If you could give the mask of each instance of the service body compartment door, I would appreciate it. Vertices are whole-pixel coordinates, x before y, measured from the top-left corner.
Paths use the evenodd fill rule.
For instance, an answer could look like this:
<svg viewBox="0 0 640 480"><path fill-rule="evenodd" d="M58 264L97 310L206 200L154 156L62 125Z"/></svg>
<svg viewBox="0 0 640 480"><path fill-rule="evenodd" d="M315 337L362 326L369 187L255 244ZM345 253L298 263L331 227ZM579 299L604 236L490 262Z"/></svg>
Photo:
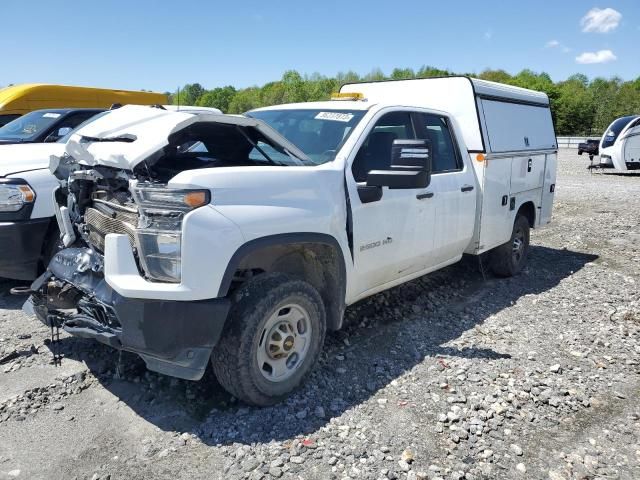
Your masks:
<svg viewBox="0 0 640 480"><path fill-rule="evenodd" d="M485 160L483 179L482 206L480 220L480 233L477 251L482 252L504 243L509 240L512 228L509 209L510 185L512 162L511 157L489 159Z"/></svg>
<svg viewBox="0 0 640 480"><path fill-rule="evenodd" d="M514 195L518 193L541 188L544 182L545 166L545 154L539 155L527 155L515 157L512 162L511 181L511 194Z"/></svg>
<svg viewBox="0 0 640 480"><path fill-rule="evenodd" d="M553 205L555 194L556 173L557 165L557 153L545 154L546 159L545 163L544 182L542 193L542 197L541 206L538 224L540 226L548 224L551 220Z"/></svg>
<svg viewBox="0 0 640 480"><path fill-rule="evenodd" d="M490 152L495 153L520 152L552 149L556 149L556 139L550 110L548 106L525 105L511 102L482 99L481 103L483 116Z"/></svg>

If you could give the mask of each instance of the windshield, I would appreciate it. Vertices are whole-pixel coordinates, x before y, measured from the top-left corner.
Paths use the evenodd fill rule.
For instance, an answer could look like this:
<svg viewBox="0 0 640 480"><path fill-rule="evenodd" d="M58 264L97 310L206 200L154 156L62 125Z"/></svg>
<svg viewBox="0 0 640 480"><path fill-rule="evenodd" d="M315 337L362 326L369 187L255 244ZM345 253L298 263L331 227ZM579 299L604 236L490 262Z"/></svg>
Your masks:
<svg viewBox="0 0 640 480"><path fill-rule="evenodd" d="M61 117L62 113L42 111L34 111L19 117L0 128L0 140L5 139L28 141L35 137L42 131L47 129Z"/></svg>
<svg viewBox="0 0 640 480"><path fill-rule="evenodd" d="M623 129L633 120L638 117L632 116L628 116L626 117L622 117L613 122L606 133L603 139L602 146L604 148L609 147L613 145Z"/></svg>
<svg viewBox="0 0 640 480"><path fill-rule="evenodd" d="M273 128L303 151L315 164L322 164L333 160L337 152L347 139L355 126L362 118L367 111L355 110L331 110L325 111L317 109L284 109L282 110L269 110L248 112L247 116L262 120ZM274 153L269 150L268 155Z"/></svg>
<svg viewBox="0 0 640 480"><path fill-rule="evenodd" d="M56 143L66 143L73 134L77 131L82 128L86 125L109 113L112 110L108 110L97 114L89 118L76 127L68 133L59 139Z"/></svg>

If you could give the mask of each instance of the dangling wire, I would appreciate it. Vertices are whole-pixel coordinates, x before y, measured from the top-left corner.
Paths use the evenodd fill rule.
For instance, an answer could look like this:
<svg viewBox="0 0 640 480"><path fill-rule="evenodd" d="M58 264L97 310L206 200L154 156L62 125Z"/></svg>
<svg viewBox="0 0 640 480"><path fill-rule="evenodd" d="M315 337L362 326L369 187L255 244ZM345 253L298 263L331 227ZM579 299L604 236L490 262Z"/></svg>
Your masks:
<svg viewBox="0 0 640 480"><path fill-rule="evenodd" d="M124 378L124 373L122 369L122 350L118 350L118 359L116 364L115 373L115 379L119 380Z"/></svg>
<svg viewBox="0 0 640 480"><path fill-rule="evenodd" d="M487 280L487 279L483 263L483 257L484 255L480 254L482 255L478 255L478 259L479 267L484 282L488 281Z"/></svg>

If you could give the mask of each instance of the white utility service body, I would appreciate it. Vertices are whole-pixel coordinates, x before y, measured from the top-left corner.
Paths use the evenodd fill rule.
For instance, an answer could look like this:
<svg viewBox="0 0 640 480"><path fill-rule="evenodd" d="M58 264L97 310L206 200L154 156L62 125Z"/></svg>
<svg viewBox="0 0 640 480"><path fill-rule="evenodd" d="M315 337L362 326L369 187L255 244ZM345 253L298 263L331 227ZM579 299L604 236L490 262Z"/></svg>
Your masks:
<svg viewBox="0 0 640 480"><path fill-rule="evenodd" d="M619 171L635 170L640 169L640 115L630 115L632 116L620 117L612 122L601 139L599 147L600 162L600 166L606 168L613 168Z"/></svg>
<svg viewBox="0 0 640 480"><path fill-rule="evenodd" d="M59 176L65 160L71 172L65 186L74 195L60 205L61 229L76 240L54 258L47 273L32 286L36 292L28 307L74 334L97 328L92 338L140 354L151 370L185 378L200 379L211 356L218 379L235 395L253 404L269 404L291 391L318 356L325 329L340 329L345 306L376 293L461 260L462 255L490 252L499 260L494 271L507 275L519 273L526 259L530 229L549 223L554 196L557 146L546 94L464 77L344 85L341 100L272 106L246 113L248 118L205 114L191 119L177 112L148 112L127 106L79 130L67 143L67 158L52 166ZM99 292L82 298L77 316L53 310L52 304L65 300L47 298L45 282L76 287L75 292ZM174 230L150 230L150 197L155 216L164 204L167 218L179 207L181 221ZM199 166L180 159L180 145L187 140L203 146ZM244 348L267 338L274 344L257 346L258 361L248 364L237 356L257 353ZM95 182L94 193L83 201L78 186ZM108 318L89 313L93 301ZM198 329L207 328L211 337L192 331L195 321ZM238 345L237 335L258 335ZM288 319L294 310L301 316L297 324ZM264 306L278 296L280 308ZM268 318L251 319L265 309ZM143 243L158 235L151 248ZM129 217L137 211L137 225ZM310 326L299 330L304 318ZM232 146L237 156L228 159Z"/></svg>
<svg viewBox="0 0 640 480"><path fill-rule="evenodd" d="M475 223L473 241L464 249L465 253L480 254L506 242L510 236L515 214L523 204L530 202L534 205L535 228L550 223L554 196L557 162L557 142L552 122L548 98L544 93L465 77L453 77L344 85L341 93L362 92L369 102L383 101L442 110L458 123L462 136L458 145L469 161L465 163L465 169L472 166L479 189L476 196L478 204L474 217ZM445 182L432 176L433 189L439 187L433 183ZM460 172L446 175L462 177ZM478 154L485 160L478 161ZM509 204L502 205L505 198Z"/></svg>

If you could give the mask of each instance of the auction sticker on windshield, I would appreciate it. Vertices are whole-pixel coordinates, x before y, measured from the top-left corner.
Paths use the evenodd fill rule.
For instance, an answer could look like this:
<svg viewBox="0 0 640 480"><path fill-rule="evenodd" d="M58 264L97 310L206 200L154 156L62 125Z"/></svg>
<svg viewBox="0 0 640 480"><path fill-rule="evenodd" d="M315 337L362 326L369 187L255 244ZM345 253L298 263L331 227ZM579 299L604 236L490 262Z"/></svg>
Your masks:
<svg viewBox="0 0 640 480"><path fill-rule="evenodd" d="M351 121L354 115L350 113L330 112L319 112L315 117L315 119L335 121L344 122L346 123Z"/></svg>
<svg viewBox="0 0 640 480"><path fill-rule="evenodd" d="M62 115L58 113L48 112L42 115L43 118L57 118L61 116Z"/></svg>

